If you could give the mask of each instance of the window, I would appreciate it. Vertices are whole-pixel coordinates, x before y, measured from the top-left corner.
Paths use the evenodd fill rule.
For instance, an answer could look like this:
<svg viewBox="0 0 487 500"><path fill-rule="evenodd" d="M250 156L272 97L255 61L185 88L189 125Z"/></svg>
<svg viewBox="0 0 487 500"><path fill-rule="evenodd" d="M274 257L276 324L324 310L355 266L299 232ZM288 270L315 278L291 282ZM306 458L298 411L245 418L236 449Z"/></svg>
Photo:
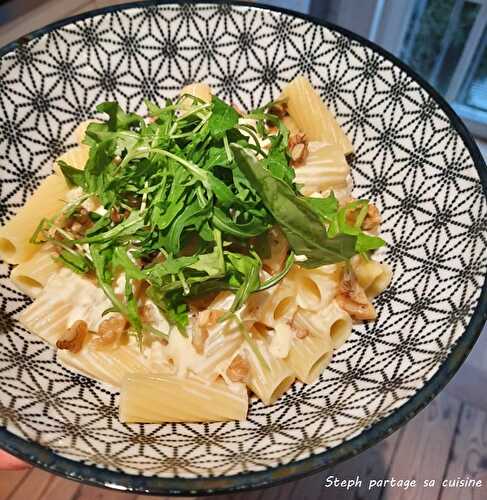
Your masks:
<svg viewBox="0 0 487 500"><path fill-rule="evenodd" d="M407 2L399 0L396 9L382 7L381 24L377 41L397 55L428 81L444 95L462 117L475 135L487 138L487 0L412 0ZM402 21L403 30L397 30L398 24ZM396 5L395 1L387 3ZM384 2L377 2L378 6Z"/></svg>

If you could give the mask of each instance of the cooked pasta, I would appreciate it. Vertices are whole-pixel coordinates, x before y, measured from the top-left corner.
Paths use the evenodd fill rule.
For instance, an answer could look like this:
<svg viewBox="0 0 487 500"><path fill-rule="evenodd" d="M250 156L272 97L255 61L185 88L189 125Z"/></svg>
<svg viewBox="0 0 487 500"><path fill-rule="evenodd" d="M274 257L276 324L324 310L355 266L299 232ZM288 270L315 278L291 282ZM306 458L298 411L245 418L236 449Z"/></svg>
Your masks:
<svg viewBox="0 0 487 500"><path fill-rule="evenodd" d="M11 274L12 283L34 300L20 315L20 324L57 349L58 359L65 367L119 389L121 422L202 422L246 419L249 397L257 397L268 406L280 398L296 380L308 384L315 382L350 335L353 322L374 319L377 313L371 300L391 283L391 267L373 260L373 252L385 243L379 236L380 212L370 201L352 198L350 170L346 157L352 145L309 82L299 76L283 90L283 98L246 114L213 95L208 85L199 82L185 87L178 97L162 106L147 102L148 116L125 112L115 103L101 103L96 110L109 116L108 121L82 122L73 134L79 145L66 152L54 165L55 174L47 178L23 208L0 231L0 257L16 265Z"/></svg>
<svg viewBox="0 0 487 500"><path fill-rule="evenodd" d="M40 247L29 242L41 219L50 217L60 210L65 204L65 198L67 187L65 180L57 175L51 175L42 181L34 193L27 202L7 224L0 228L0 258L11 264L19 264L28 260Z"/></svg>
<svg viewBox="0 0 487 500"><path fill-rule="evenodd" d="M195 422L237 420L245 420L248 407L248 397L244 384L234 384L230 386L221 380L209 383L197 378L191 377L184 379L169 375L157 374L144 375L137 374L127 376L122 384L120 402L120 418L122 422L147 422L151 423L168 422Z"/></svg>
<svg viewBox="0 0 487 500"><path fill-rule="evenodd" d="M32 298L37 297L41 292L43 288L46 284L50 276L57 272L61 268L62 264L56 261L57 254L52 246L48 245L44 245L40 250L33 255L30 259L16 266L13 270L10 276L12 281L19 289Z"/></svg>
<svg viewBox="0 0 487 500"><path fill-rule="evenodd" d="M301 76L298 76L283 89L282 96L287 100L287 104L290 116L294 120L301 131L305 133L309 141L319 141L334 145L339 147L345 156L353 152L353 147L349 139L340 127L335 119L308 80Z"/></svg>
<svg viewBox="0 0 487 500"><path fill-rule="evenodd" d="M331 145L324 142L310 142L308 145L308 155L303 165L296 169L295 181L303 186L301 192L305 195L309 195L315 192L325 192L334 189L347 189L349 181L350 168L343 154L336 145Z"/></svg>
<svg viewBox="0 0 487 500"><path fill-rule="evenodd" d="M272 404L287 391L294 381L295 377L293 371L284 360L271 355L268 343L263 340L256 340L257 348L265 363L260 360L252 349L246 346L245 353L250 365L250 375L247 383L250 389L266 404Z"/></svg>
<svg viewBox="0 0 487 500"><path fill-rule="evenodd" d="M309 334L302 338L294 338L287 358L286 362L301 382L309 384L314 382L322 372L331 360L333 348L329 335L315 335Z"/></svg>

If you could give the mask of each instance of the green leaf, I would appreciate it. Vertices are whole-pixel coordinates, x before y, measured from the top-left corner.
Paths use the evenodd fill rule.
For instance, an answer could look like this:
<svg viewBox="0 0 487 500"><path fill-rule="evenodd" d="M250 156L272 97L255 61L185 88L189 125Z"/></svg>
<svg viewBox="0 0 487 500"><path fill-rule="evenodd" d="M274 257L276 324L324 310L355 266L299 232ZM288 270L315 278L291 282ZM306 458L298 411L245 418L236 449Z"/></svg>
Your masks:
<svg viewBox="0 0 487 500"><path fill-rule="evenodd" d="M318 214L302 199L296 196L291 187L283 181L273 176L252 153L237 145L232 145L238 165L262 199L266 207L273 216L283 231L289 243L296 255L305 255L308 259L300 264L304 267L317 267L346 260L355 255L355 238L348 235L339 235L333 239L328 237Z"/></svg>
<svg viewBox="0 0 487 500"><path fill-rule="evenodd" d="M72 167L62 160L58 160L57 162L69 187L80 187L85 189L86 184L84 171Z"/></svg>
<svg viewBox="0 0 487 500"><path fill-rule="evenodd" d="M219 207L215 207L213 213L213 217L212 221L215 227L224 233L239 238L246 239L260 235L267 230L269 226L260 220L255 218L248 222L238 224L231 220Z"/></svg>
<svg viewBox="0 0 487 500"><path fill-rule="evenodd" d="M169 255L164 262L156 264L144 270L144 275L150 282L160 287L165 285L167 276L176 275L191 265L197 262L198 258L197 256L186 256L175 258Z"/></svg>
<svg viewBox="0 0 487 500"><path fill-rule="evenodd" d="M181 333L185 335L186 328L189 322L187 305L182 299L180 295L176 293L174 294L161 292L157 287L151 286L147 290L146 294L162 312L168 321L172 324L176 325Z"/></svg>
<svg viewBox="0 0 487 500"><path fill-rule="evenodd" d="M77 253L71 251L63 250L58 256L53 259L61 263L76 273L80 274L84 274L92 269L92 265L87 258Z"/></svg>
<svg viewBox="0 0 487 500"><path fill-rule="evenodd" d="M304 199L309 206L318 214L323 222L328 221L335 216L339 207L338 202L332 190L328 197L324 198L305 197Z"/></svg>
<svg viewBox="0 0 487 500"><path fill-rule="evenodd" d="M112 264L114 271L119 268L123 270L127 278L139 280L144 280L146 277L140 268L132 261L127 252L126 248L119 246L114 249L113 253L113 257Z"/></svg>
<svg viewBox="0 0 487 500"><path fill-rule="evenodd" d="M126 306L126 310L127 318L138 334L139 344L141 343L142 323L138 310L138 303L133 291L133 286L132 281L127 275L126 277L124 294L125 296Z"/></svg>
<svg viewBox="0 0 487 500"><path fill-rule="evenodd" d="M144 227L144 222L143 217L137 210L133 210L130 214L128 218L124 220L109 230L77 240L77 243L93 243L112 242L118 238L125 238L134 235L136 232Z"/></svg>
<svg viewBox="0 0 487 500"><path fill-rule="evenodd" d="M171 253L176 254L180 251L181 246L181 237L184 231L192 228L197 229L201 226L208 216L209 212L209 207L201 207L196 200L190 205L174 219L167 237L167 248Z"/></svg>
<svg viewBox="0 0 487 500"><path fill-rule="evenodd" d="M212 113L208 122L209 130L212 136L217 139L221 139L225 133L227 131L233 128L238 124L239 116L236 110L214 95L212 98Z"/></svg>
<svg viewBox="0 0 487 500"><path fill-rule="evenodd" d="M225 271L224 265L220 258L220 252L217 247L210 253L198 255L197 260L193 263L188 266L190 268L197 271L208 274L209 276L214 277L219 275L223 275Z"/></svg>
<svg viewBox="0 0 487 500"><path fill-rule="evenodd" d="M209 148L203 165L205 169L209 170L216 166L227 166L229 163L229 161L224 147L216 147L214 146Z"/></svg>
<svg viewBox="0 0 487 500"><path fill-rule="evenodd" d="M140 127L145 122L141 116L134 113L125 113L121 108L117 102L106 102L99 104L96 108L97 112L108 114L109 118L107 124L109 130L113 131L128 130L134 127Z"/></svg>
<svg viewBox="0 0 487 500"><path fill-rule="evenodd" d="M282 180L286 182L287 184L292 185L295 175L294 169L290 166L285 151L274 148L272 148L267 157L264 161L265 167L271 172L273 176Z"/></svg>
<svg viewBox="0 0 487 500"><path fill-rule="evenodd" d="M260 282L259 275L261 267L261 262L257 254L253 253L253 257L235 253L225 252L225 255L229 262L229 269L235 274L234 279L241 282L241 283L235 295L234 301L230 309L231 312L234 312L240 308L245 302L251 293L258 290L260 287Z"/></svg>
<svg viewBox="0 0 487 500"><path fill-rule="evenodd" d="M362 232L357 236L357 239L355 247L355 251L358 253L364 253L370 251L375 250L385 245L387 243L381 238L376 236L372 236Z"/></svg>

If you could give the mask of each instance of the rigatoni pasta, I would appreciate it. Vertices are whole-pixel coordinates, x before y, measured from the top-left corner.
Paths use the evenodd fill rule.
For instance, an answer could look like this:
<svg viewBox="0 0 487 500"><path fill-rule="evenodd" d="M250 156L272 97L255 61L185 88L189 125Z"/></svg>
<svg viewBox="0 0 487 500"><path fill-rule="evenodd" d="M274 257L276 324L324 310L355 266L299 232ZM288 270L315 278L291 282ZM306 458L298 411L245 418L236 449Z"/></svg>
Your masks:
<svg viewBox="0 0 487 500"><path fill-rule="evenodd" d="M55 175L51 175L44 179L34 193L27 202L7 224L0 228L0 258L11 264L19 264L28 260L40 247L29 242L32 236L41 219L50 217L60 210L65 204L65 197L67 190L67 185L63 177Z"/></svg>
<svg viewBox="0 0 487 500"><path fill-rule="evenodd" d="M126 376L122 384L120 403L120 418L122 422L146 422L150 423L169 422L202 422L211 421L242 420L246 418L248 406L248 398L245 386L241 384L234 384L230 386L221 380L210 383L194 377L183 379L174 376L162 374L153 374L147 375L135 374Z"/></svg>
<svg viewBox="0 0 487 500"><path fill-rule="evenodd" d="M329 110L319 96L308 80L302 76L298 76L283 89L282 96L286 99L290 117L295 121L300 130L304 132L310 141L319 141L339 147L343 154L347 155L353 152L353 147L350 140L342 130Z"/></svg>
<svg viewBox="0 0 487 500"><path fill-rule="evenodd" d="M115 103L102 103L96 110L109 116L108 121L84 122L73 132L78 145L65 153L25 207L0 230L0 255L9 263L20 264L11 272L12 283L34 300L20 315L20 324L57 349L58 360L68 368L120 390L120 421L125 422L204 422L246 419L250 398L257 398L267 405L275 403L297 380L308 385L317 379L352 332L352 322L374 319L378 313L371 300L388 286L391 278L390 267L373 259L373 251L385 244L379 236L380 212L369 200L353 199L350 172L347 157L352 145L310 83L300 76L283 89L283 98L245 114L216 97L204 82L189 85L163 107L148 102L148 117L125 112Z"/></svg>
<svg viewBox="0 0 487 500"><path fill-rule="evenodd" d="M32 298L38 297L50 277L60 269L62 265L56 261L57 255L53 247L49 245L45 245L28 260L16 266L11 273L11 280L21 291Z"/></svg>

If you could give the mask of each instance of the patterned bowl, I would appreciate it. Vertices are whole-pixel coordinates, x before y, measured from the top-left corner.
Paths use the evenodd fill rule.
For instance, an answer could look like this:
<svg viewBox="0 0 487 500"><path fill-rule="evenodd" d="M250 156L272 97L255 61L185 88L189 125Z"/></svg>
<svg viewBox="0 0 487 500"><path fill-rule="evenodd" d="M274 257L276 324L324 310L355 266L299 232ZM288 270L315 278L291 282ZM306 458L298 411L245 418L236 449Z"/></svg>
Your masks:
<svg viewBox="0 0 487 500"><path fill-rule="evenodd" d="M0 114L1 222L9 219L50 171L53 159L73 144L71 134L77 123L91 116L97 102L115 99L130 110L140 110L144 96L157 100L174 95L188 82L205 80L224 98L248 109L277 96L281 87L299 73L307 76L320 91L355 145L353 172L356 192L377 202L383 214L383 232L389 244L385 257L395 270L392 286L377 300L378 320L358 327L319 380L311 386L297 384L270 408L253 401L247 421L203 424L125 425L117 420L117 393L107 386L76 374L59 365L53 350L17 324L17 315L30 301L9 284L9 266L0 263L1 308L0 335L0 447L34 464L76 480L123 490L164 494L190 494L229 491L270 485L327 467L358 453L394 431L428 403L450 379L473 346L486 315L487 288L484 282L487 267L486 168L475 144L458 117L434 90L395 58L370 43L342 29L289 12L238 4L159 4L154 2L103 9L54 24L0 49Z"/></svg>

